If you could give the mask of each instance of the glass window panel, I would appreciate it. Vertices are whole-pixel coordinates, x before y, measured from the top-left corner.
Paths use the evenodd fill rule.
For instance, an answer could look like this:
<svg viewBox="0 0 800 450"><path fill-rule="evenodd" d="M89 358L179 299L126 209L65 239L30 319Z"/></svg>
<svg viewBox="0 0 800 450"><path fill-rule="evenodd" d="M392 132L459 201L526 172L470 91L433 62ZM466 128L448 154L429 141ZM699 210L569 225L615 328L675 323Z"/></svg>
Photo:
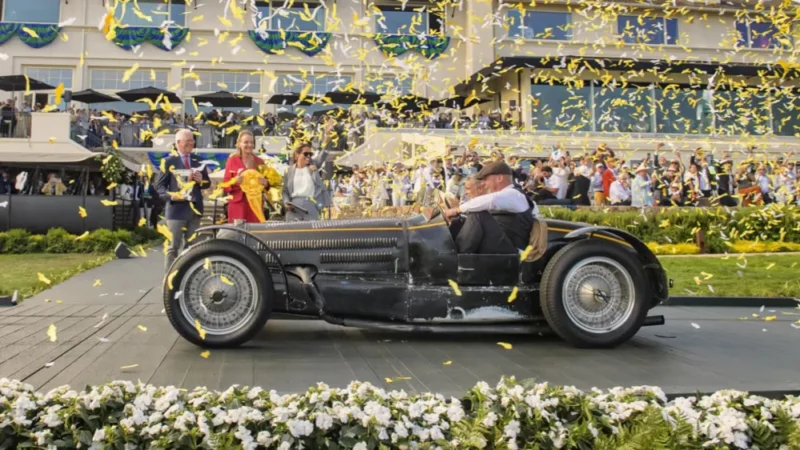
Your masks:
<svg viewBox="0 0 800 450"><path fill-rule="evenodd" d="M167 89L167 81L168 75L166 71L155 71L155 80L150 80L151 71L148 69L140 69L131 75L130 79L126 83L121 82L124 75L125 69L92 69L90 72L90 84L91 88L96 89L119 90L118 91L148 87L155 87L163 89Z"/></svg>
<svg viewBox="0 0 800 450"><path fill-rule="evenodd" d="M390 7L380 7L381 13L376 15L376 30L382 33L397 34L417 34L429 32L429 16L428 12L415 11L416 7L407 7L403 9L396 7Z"/></svg>
<svg viewBox="0 0 800 450"><path fill-rule="evenodd" d="M45 24L55 24L59 23L60 11L60 0L4 0L0 3L3 8L3 21L10 22L40 23Z"/></svg>
<svg viewBox="0 0 800 450"><path fill-rule="evenodd" d="M125 4L120 3L114 13L116 18L124 24L131 26L158 27L164 21L168 19L169 9L170 5L161 0L138 0L139 11L143 17L139 17L134 11L135 7L133 2L129 2ZM149 21L144 17L150 17Z"/></svg>
<svg viewBox="0 0 800 450"><path fill-rule="evenodd" d="M522 36L528 39L561 40L571 40L570 17L570 13L533 11L527 11L523 20Z"/></svg>
<svg viewBox="0 0 800 450"><path fill-rule="evenodd" d="M736 21L736 29L738 33L739 37L738 41L737 46L745 47L749 47L749 33L748 26L746 22Z"/></svg>
<svg viewBox="0 0 800 450"><path fill-rule="evenodd" d="M63 82L65 89L72 89L73 77L73 72L71 69L49 68L25 67L25 74L29 77L44 82L53 86L57 86Z"/></svg>
<svg viewBox="0 0 800 450"><path fill-rule="evenodd" d="M397 96L411 93L413 89L413 80L409 77L400 78L392 76L378 76L368 80L367 90L380 94L388 94Z"/></svg>
<svg viewBox="0 0 800 450"><path fill-rule="evenodd" d="M311 20L304 20L305 10L303 3L297 2L291 8L283 8L283 2L273 3L274 12L275 14L272 20L272 29L281 29L289 31L325 31L325 10L317 3L306 3L311 14Z"/></svg>
<svg viewBox="0 0 800 450"><path fill-rule="evenodd" d="M255 2L255 10L250 9L254 17L253 17L256 25L256 29L260 27L261 21L269 20L270 10L269 2L260 0ZM268 29L268 22L263 26Z"/></svg>
<svg viewBox="0 0 800 450"><path fill-rule="evenodd" d="M651 113L653 97L651 88L645 86L623 87L601 86L595 86L595 95L594 102L596 126L596 131L615 132L652 132Z"/></svg>
<svg viewBox="0 0 800 450"><path fill-rule="evenodd" d="M186 25L186 13L187 9L186 5L185 0L172 0L170 7L170 19L174 24L176 26L180 26L182 27Z"/></svg>
<svg viewBox="0 0 800 450"><path fill-rule="evenodd" d="M624 42L634 44L648 44L652 45L671 44L675 44L678 34L678 29L677 20L672 19L666 20L660 17L645 17L625 15L620 15L618 18L618 33L621 35ZM669 40L665 37L670 34Z"/></svg>
<svg viewBox="0 0 800 450"><path fill-rule="evenodd" d="M251 106L245 107L223 107L205 106L197 103L197 108L195 108L194 103L190 100L184 100L184 112L188 115L194 116L199 112L208 113L216 109L223 113L234 112L241 112L247 115L256 115L260 114L260 102L256 100L252 104ZM252 125L258 124L254 120L251 124Z"/></svg>
<svg viewBox="0 0 800 450"><path fill-rule="evenodd" d="M591 92L589 86L574 88L563 85L531 84L532 104L532 125L534 129L539 130L591 131Z"/></svg>
<svg viewBox="0 0 800 450"><path fill-rule="evenodd" d="M760 23L751 23L749 28L750 32L750 42L751 48L774 48L780 46L776 38L779 33L776 27L770 23L762 22Z"/></svg>
<svg viewBox="0 0 800 450"><path fill-rule="evenodd" d="M710 97L704 89L687 87L665 89L666 86L660 86L655 89L656 99L656 118L657 128L656 132L661 133L686 134L710 134L712 130L712 113L710 101Z"/></svg>
<svg viewBox="0 0 800 450"><path fill-rule="evenodd" d="M773 123L773 132L778 135L785 136L796 136L800 135L800 98L797 97L795 92L788 90L778 92L773 97L772 109Z"/></svg>
<svg viewBox="0 0 800 450"><path fill-rule="evenodd" d="M715 111L715 132L722 135L758 135L769 134L769 101L767 96L755 89L741 89L733 91L715 91L713 96Z"/></svg>

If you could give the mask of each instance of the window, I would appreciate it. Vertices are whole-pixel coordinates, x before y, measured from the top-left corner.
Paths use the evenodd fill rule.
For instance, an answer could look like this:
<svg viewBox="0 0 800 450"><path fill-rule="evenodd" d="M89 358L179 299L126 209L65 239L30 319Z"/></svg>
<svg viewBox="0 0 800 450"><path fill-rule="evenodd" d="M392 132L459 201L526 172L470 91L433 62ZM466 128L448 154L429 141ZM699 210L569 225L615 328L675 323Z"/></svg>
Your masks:
<svg viewBox="0 0 800 450"><path fill-rule="evenodd" d="M123 77L126 69L90 69L90 85L92 89L120 91L153 86L162 89L167 89L168 79L168 71L164 70L156 70L140 69L133 73L128 81L122 82ZM154 76L154 79L150 78Z"/></svg>
<svg viewBox="0 0 800 450"><path fill-rule="evenodd" d="M301 74L279 74L276 89L276 93L284 94L293 93L300 93L308 83L312 83L312 86L306 95L313 96L321 96L330 91L341 90L352 82L352 76L347 75L343 76L333 75L318 75L308 74L306 79L303 79ZM320 103L311 105L297 106L297 111L303 111L304 114L311 114L314 112L334 108L339 105L344 109L348 109L350 105L327 104ZM282 108L293 108L288 105Z"/></svg>
<svg viewBox="0 0 800 450"><path fill-rule="evenodd" d="M30 78L41 81L56 87L63 82L65 90L71 90L73 86L73 68L52 68L24 67L24 73ZM47 97L47 103L52 105L55 101L55 95L50 93ZM57 105L60 110L65 110L68 104L62 99L61 105Z"/></svg>
<svg viewBox="0 0 800 450"><path fill-rule="evenodd" d="M588 84L584 87L572 87L564 85L531 84L532 106L531 110L533 121L532 125L535 130L591 131L592 127L591 118L591 89Z"/></svg>
<svg viewBox="0 0 800 450"><path fill-rule="evenodd" d="M188 91L212 92L219 91L226 91L234 93L252 93L259 94L261 91L261 76L259 73L239 72L222 72L201 71L195 72L200 79L198 81L193 78L185 78L184 83L184 89Z"/></svg>
<svg viewBox="0 0 800 450"><path fill-rule="evenodd" d="M738 46L759 49L776 48L782 46L778 39L786 39L785 46L790 47L791 41L788 37L781 35L775 25L769 22L739 21L736 24L736 28L739 34Z"/></svg>
<svg viewBox="0 0 800 450"><path fill-rule="evenodd" d="M257 10L255 13L256 19L260 26L265 26L273 30L300 31L325 31L325 10L320 3L309 1L295 1L291 7L284 7L284 1L273 1L271 4L266 2L257 2ZM271 23L261 23L257 17L261 13L262 21L267 18L272 14Z"/></svg>
<svg viewBox="0 0 800 450"><path fill-rule="evenodd" d="M711 92L702 88L682 87L677 88L664 86L660 86L655 89L657 132L662 133L685 134L710 134L712 130L713 116L711 106Z"/></svg>
<svg viewBox="0 0 800 450"><path fill-rule="evenodd" d="M60 13L60 4L61 0L0 0L0 7L2 10L2 21L7 22L18 22L48 24L55 24L59 23Z"/></svg>
<svg viewBox="0 0 800 450"><path fill-rule="evenodd" d="M594 86L594 107L596 126L596 131L615 132L635 132L642 133L653 132L651 122L653 99L653 89L649 86L636 86L622 87L609 85L605 86L598 85Z"/></svg>
<svg viewBox="0 0 800 450"><path fill-rule="evenodd" d="M269 28L269 24L270 6L269 1L257 0L259 1L255 1L255 9L253 12L252 10L253 16L255 28L262 28L267 29Z"/></svg>
<svg viewBox="0 0 800 450"><path fill-rule="evenodd" d="M763 135L769 133L769 97L757 88L749 88L730 91L722 90L715 91L713 97L715 112L715 133L722 135Z"/></svg>
<svg viewBox="0 0 800 450"><path fill-rule="evenodd" d="M632 44L643 44L658 45L667 44L672 45L676 44L678 33L678 23L677 19L668 19L660 17L627 16L623 15L618 16L618 32L621 36L624 42Z"/></svg>
<svg viewBox="0 0 800 450"><path fill-rule="evenodd" d="M425 5L421 4L415 5L404 5L388 4L386 5L377 5L375 13L375 31L380 33L393 34L410 34L417 35L422 34L437 33L442 30L442 22L440 18L429 12L430 5Z"/></svg>
<svg viewBox="0 0 800 450"><path fill-rule="evenodd" d="M380 94L388 94L394 97L400 96L412 93L413 87L413 79L406 74L400 74L396 76L391 75L377 76L368 76L368 86L367 90Z"/></svg>
<svg viewBox="0 0 800 450"><path fill-rule="evenodd" d="M773 95L771 109L772 107L772 116L773 130L774 134L782 136L797 136L800 132L800 114L797 112L800 111L800 99L797 95L796 91L792 91L788 89L784 89Z"/></svg>
<svg viewBox="0 0 800 450"><path fill-rule="evenodd" d="M186 0L169 0L169 2L162 0L138 0L136 3L129 1L125 3L120 2L115 11L116 18L124 24L129 26L150 27L161 27L164 22L173 22L169 25L181 26L185 26L186 22ZM139 14L134 13L137 3Z"/></svg>
<svg viewBox="0 0 800 450"><path fill-rule="evenodd" d="M552 40L562 40L567 41L572 39L571 24L571 14L563 12L526 11L524 15L517 9L508 10L507 17L507 22L510 27L509 32L509 36L514 38Z"/></svg>

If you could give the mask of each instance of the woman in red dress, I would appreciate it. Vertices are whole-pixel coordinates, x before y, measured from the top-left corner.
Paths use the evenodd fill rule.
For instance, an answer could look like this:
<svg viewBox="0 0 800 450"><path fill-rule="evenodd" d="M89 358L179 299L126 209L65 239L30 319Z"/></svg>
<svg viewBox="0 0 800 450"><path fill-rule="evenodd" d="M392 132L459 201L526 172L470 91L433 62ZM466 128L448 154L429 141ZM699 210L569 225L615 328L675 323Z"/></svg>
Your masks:
<svg viewBox="0 0 800 450"><path fill-rule="evenodd" d="M237 220L243 220L248 223L260 223L259 217L253 212L241 187L242 179L241 173L248 169L255 169L264 164L263 160L254 155L255 140L253 134L247 130L242 130L238 135L235 154L228 158L225 169L224 182L235 180L231 186L224 188L224 192L232 196L228 203L228 222L232 223ZM269 182L263 177L259 180L265 189L269 189Z"/></svg>

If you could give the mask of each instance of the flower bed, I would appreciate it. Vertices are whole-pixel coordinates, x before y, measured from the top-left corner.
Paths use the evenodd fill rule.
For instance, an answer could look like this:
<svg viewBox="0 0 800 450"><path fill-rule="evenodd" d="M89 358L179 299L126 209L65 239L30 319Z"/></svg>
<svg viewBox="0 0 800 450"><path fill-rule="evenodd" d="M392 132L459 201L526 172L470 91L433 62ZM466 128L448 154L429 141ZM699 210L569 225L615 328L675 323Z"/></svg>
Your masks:
<svg viewBox="0 0 800 450"><path fill-rule="evenodd" d="M0 232L0 253L18 254L29 253L101 253L113 251L116 246L120 241L130 246L147 244L162 237L157 231L144 227L137 227L132 231L99 229L79 236L70 234L62 228L51 228L46 235L35 235L24 229L13 229L6 232Z"/></svg>
<svg viewBox="0 0 800 450"><path fill-rule="evenodd" d="M572 387L517 382L513 378L499 382L495 389L481 381L460 400L432 394L409 395L402 391L386 392L367 383L353 382L345 389L332 389L322 383L301 394L282 395L259 388L233 387L221 393L200 388L190 392L172 387L161 387L118 381L79 392L63 386L44 395L17 381L0 379L0 448L199 448L352 448L361 450L383 448L560 448L603 449L634 448L791 449L800 447L800 399L793 398L777 401L733 391L723 391L701 398L681 398L668 402L661 389L653 387L617 388L584 392Z"/></svg>

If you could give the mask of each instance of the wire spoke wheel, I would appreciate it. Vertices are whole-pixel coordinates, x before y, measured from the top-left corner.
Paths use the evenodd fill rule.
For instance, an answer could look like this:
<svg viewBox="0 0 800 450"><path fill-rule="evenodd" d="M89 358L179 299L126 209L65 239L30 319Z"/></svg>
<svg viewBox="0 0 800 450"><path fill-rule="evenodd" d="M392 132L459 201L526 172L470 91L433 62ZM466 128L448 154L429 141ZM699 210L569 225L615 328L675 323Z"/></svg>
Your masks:
<svg viewBox="0 0 800 450"><path fill-rule="evenodd" d="M627 322L633 312L636 299L634 283L628 271L619 263L611 258L597 256L581 260L572 267L564 279L562 293L565 312L574 325L587 333L598 334L607 333L617 329Z"/></svg>
<svg viewBox="0 0 800 450"><path fill-rule="evenodd" d="M181 313L188 323L193 324L197 321L207 334L225 336L238 331L249 324L256 313L257 302L260 298L259 289L253 274L244 263L228 256L210 256L196 262L188 268L181 280L178 299Z"/></svg>

